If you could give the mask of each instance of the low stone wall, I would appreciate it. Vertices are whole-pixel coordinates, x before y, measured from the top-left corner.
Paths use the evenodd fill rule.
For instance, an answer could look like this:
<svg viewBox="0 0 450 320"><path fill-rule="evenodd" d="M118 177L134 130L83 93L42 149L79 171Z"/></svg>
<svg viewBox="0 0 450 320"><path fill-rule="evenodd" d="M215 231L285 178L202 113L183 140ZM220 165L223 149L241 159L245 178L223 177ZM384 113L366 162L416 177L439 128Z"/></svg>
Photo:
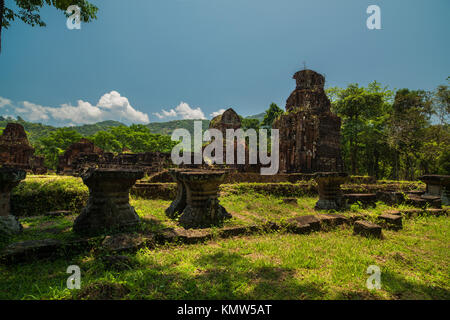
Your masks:
<svg viewBox="0 0 450 320"><path fill-rule="evenodd" d="M297 173L270 175L262 175L259 173L242 172L234 171L230 171L225 179L225 184L244 183L295 183L313 180L314 174ZM148 183L169 183L174 181L169 175L167 170L151 175L146 181ZM349 176L349 183L354 184L376 184L377 180L373 177L367 176Z"/></svg>
<svg viewBox="0 0 450 320"><path fill-rule="evenodd" d="M302 181L297 183L248 183L224 184L220 186L220 191L222 196L229 194L234 194L257 193L281 197L291 197L314 196L318 195L317 185L315 181ZM342 185L343 193L373 193L390 191L405 192L416 190L424 190L425 185L417 182L404 182L400 183L370 184L348 184ZM132 188L131 193L132 195L148 199L156 199L171 200L175 198L176 192L176 183L141 183Z"/></svg>

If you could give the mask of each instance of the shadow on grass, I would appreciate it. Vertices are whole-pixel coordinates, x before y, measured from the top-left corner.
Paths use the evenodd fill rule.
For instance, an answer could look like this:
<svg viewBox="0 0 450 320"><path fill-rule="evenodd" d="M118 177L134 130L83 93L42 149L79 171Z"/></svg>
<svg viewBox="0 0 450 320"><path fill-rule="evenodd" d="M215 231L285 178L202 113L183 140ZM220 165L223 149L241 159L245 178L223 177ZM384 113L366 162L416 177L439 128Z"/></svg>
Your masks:
<svg viewBox="0 0 450 320"><path fill-rule="evenodd" d="M301 283L295 276L295 270L253 262L249 259L235 253L218 252L201 256L192 263L196 270L180 268L182 261L162 265L156 262L150 263L145 263L145 269L139 268L139 272L133 273L137 270L130 270L123 279L132 293L122 298L129 299L174 299L199 300L220 299L224 300L249 299L320 299L326 293L323 289L321 284L309 282Z"/></svg>
<svg viewBox="0 0 450 320"><path fill-rule="evenodd" d="M389 292L398 299L412 300L419 299L428 299L439 300L443 299L446 300L450 299L450 290L437 286L425 284L419 284L408 280L402 276L388 271L389 272L383 272L381 276L382 285L383 289Z"/></svg>

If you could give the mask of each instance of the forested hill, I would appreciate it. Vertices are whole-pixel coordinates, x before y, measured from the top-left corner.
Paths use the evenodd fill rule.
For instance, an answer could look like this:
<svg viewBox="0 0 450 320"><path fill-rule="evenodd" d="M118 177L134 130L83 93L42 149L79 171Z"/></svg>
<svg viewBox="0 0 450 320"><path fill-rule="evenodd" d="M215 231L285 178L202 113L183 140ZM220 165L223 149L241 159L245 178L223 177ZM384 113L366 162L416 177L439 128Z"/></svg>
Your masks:
<svg viewBox="0 0 450 320"><path fill-rule="evenodd" d="M163 122L157 122L151 123L147 125L151 132L156 134L171 135L175 129L184 129L188 130L192 135L194 131L194 121L202 121L202 129L205 130L209 127L210 120L173 120L175 121Z"/></svg>
<svg viewBox="0 0 450 320"><path fill-rule="evenodd" d="M39 123L35 123L26 121L20 118L20 116L18 120L6 119L4 117L0 117L0 130L6 127L7 123L12 122L19 123L23 125L28 135L29 140L32 144L40 139L48 136L51 132L55 131L59 128L56 127ZM115 121L104 121L94 124L89 124L80 126L66 127L75 131L84 136L90 136L100 131L105 131L112 127L116 127L125 124Z"/></svg>
<svg viewBox="0 0 450 320"><path fill-rule="evenodd" d="M25 121L19 117L19 120L7 119L0 116L0 129L2 129L6 126L8 122L16 122L23 125L29 137L29 139L32 143L44 137L48 136L49 133L58 129L58 127ZM161 122L154 122L146 125L149 129L151 133L164 135L168 135L170 136L175 129L187 129L192 135L194 131L194 120L173 120L175 121ZM71 129L84 136L91 136L100 131L106 131L111 128L120 126L125 124L117 121L109 120L92 124L88 124L79 126L65 127ZM202 121L202 129L205 130L209 127L210 120L196 120L198 121ZM253 116L247 117L247 119L257 119L261 118L261 114Z"/></svg>

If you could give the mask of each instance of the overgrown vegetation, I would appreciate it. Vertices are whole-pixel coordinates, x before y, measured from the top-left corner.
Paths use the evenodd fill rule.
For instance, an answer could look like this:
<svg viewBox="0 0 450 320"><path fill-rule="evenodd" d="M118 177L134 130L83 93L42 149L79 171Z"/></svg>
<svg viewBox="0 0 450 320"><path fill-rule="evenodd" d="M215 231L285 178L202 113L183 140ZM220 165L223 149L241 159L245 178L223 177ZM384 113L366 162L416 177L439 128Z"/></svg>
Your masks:
<svg viewBox="0 0 450 320"><path fill-rule="evenodd" d="M71 177L49 176L33 176L27 177L25 181L21 182L13 191L11 197L11 210L17 216L30 216L41 215L49 211L68 210L75 212L79 212L86 203L89 194L88 189L82 182L80 178Z"/></svg>
<svg viewBox="0 0 450 320"><path fill-rule="evenodd" d="M433 92L418 90L401 89L394 92L374 81L366 87L361 87L356 84L351 84L345 89L333 87L326 90L332 101L332 108L342 119L342 148L345 165L352 174L367 174L379 178L412 180L423 174L450 174L450 125L448 121L450 114L450 91L448 85L441 85Z"/></svg>
<svg viewBox="0 0 450 320"><path fill-rule="evenodd" d="M158 246L153 249L145 248L135 253L128 253L129 262L119 270L111 267L102 260L103 254L96 251L84 252L71 258L60 258L54 261L44 260L21 264L20 268L13 266L0 265L0 299L240 299L450 299L450 290L448 244L448 230L450 226L448 217L424 216L404 220L404 229L400 231L384 230L385 240L369 239L352 235L351 228L344 226L328 232L318 232L305 235L298 235L275 232L223 239L215 239L202 244L189 245L171 244ZM223 196L221 202L235 217L226 225L245 225L262 222L266 219L281 221L297 215L311 214L316 198L300 198L298 207L288 204L283 204L279 198L253 194ZM50 238L55 237L54 229L61 229L60 238L70 238L73 216L54 218L24 218L23 222L25 229L22 239ZM176 226L175 222L164 216L164 209L169 205L170 201L133 199L132 203L143 220L152 230ZM67 275L66 270L69 265L79 265L82 273L82 290L67 290L66 285ZM367 267L374 264L381 268L381 290L370 290L366 288ZM363 213L377 215L387 210L388 206L380 205L375 209L352 208L359 214ZM356 214L351 209L346 214Z"/></svg>

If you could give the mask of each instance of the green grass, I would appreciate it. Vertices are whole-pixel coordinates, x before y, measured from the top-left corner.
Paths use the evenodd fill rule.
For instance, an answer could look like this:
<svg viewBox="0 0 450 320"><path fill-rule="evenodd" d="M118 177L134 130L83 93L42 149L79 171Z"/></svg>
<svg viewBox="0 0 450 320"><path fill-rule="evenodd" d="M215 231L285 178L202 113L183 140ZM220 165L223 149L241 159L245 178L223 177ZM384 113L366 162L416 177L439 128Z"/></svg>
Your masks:
<svg viewBox="0 0 450 320"><path fill-rule="evenodd" d="M125 270L117 271L107 268L94 252L86 252L72 258L61 258L54 261L43 260L24 264L9 266L0 265L0 299L89 299L104 298L127 299L450 299L449 240L448 233L450 225L448 217L423 216L404 220L404 229L398 232L383 230L385 240L368 239L352 235L352 227L344 226L329 232L321 232L304 235L272 233L226 239L216 239L203 244L187 245L164 245L151 250L143 249L136 253L127 255L132 259L132 265ZM283 203L278 197L253 194L237 195L233 194L221 198L221 204L235 217L224 225L246 225L262 222L266 219L279 222L297 215L314 214L313 208L317 198L299 198L299 207ZM71 238L74 216L52 218L42 217L29 217L21 220L26 230L13 241L43 238ZM164 211L171 201L132 199L132 203L148 228L154 230L166 227L175 227L176 223L165 216ZM82 290L66 290L67 270L68 265L79 265L82 271ZM371 264L381 267L382 290L372 291L366 288L367 269ZM351 215L365 213L374 217L392 208L379 202L376 209L363 209L355 205L343 215Z"/></svg>
<svg viewBox="0 0 450 320"><path fill-rule="evenodd" d="M220 198L221 204L232 214L233 218L224 222L223 226L227 227L236 226L247 226L271 221L281 224L294 217L298 216L316 214L314 207L318 197L306 197L298 198L298 206L283 203L281 198L251 192L243 194L229 194ZM59 217L33 216L19 218L24 228L24 232L12 238L7 242L0 242L0 249L10 243L29 240L50 239L70 240L78 237L72 231L73 222L78 214L78 212L68 216ZM153 200L131 197L130 202L142 220L142 230L152 232L167 228L174 228L179 227L178 222L167 217L164 210L169 207L171 201L161 200ZM345 216L365 215L367 219L374 221L381 214L391 210L413 208L405 205L394 207L378 202L376 208L364 208L355 203L346 211L338 212Z"/></svg>
<svg viewBox="0 0 450 320"><path fill-rule="evenodd" d="M0 266L1 277L0 282L0 299L76 299L80 297L91 298L144 299L450 299L448 242L449 221L447 217L422 217L405 221L405 229L399 232L384 231L387 240L368 239L352 235L351 229L345 227L326 233L315 233L308 235L296 235L275 233L213 241L203 244L178 246L168 245L159 247L153 250L144 249L130 256L135 264L127 270L119 271L109 270L91 254L83 254L69 260L61 259L51 262L43 261L12 267ZM82 271L82 290L71 291L65 288L67 276L66 268L72 264L79 265ZM366 270L369 265L378 265L381 269L382 290L368 290L365 285L368 276ZM104 287L117 289L107 291Z"/></svg>

